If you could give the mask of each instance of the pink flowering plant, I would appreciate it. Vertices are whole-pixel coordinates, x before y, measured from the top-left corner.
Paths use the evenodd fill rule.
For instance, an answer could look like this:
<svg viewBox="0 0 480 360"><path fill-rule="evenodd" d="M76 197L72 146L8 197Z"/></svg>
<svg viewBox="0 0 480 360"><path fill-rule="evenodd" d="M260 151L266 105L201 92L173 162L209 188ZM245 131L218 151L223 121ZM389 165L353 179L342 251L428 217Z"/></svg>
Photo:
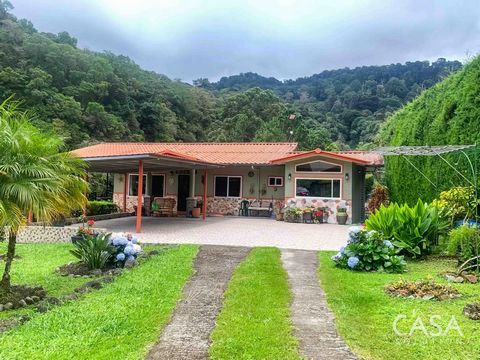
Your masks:
<svg viewBox="0 0 480 360"><path fill-rule="evenodd" d="M399 273L405 270L406 263L403 256L398 255L398 249L388 240L384 240L380 233L376 231L367 231L357 226L349 228L349 237L348 241L332 259L338 267L359 271L382 271L392 273Z"/></svg>

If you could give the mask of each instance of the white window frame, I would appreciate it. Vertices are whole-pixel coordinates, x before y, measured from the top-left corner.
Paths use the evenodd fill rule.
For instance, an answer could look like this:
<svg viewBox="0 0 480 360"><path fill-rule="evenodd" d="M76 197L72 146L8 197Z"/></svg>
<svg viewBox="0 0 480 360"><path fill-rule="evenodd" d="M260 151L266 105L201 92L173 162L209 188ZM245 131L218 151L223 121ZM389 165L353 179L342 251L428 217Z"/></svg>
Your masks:
<svg viewBox="0 0 480 360"><path fill-rule="evenodd" d="M294 191L295 197L309 199L329 199L340 200L342 199L343 189L343 179L339 178L314 178L296 177L295 180L295 187ZM297 180L327 180L331 181L331 186L332 194L333 196L333 181L338 181L340 182L340 186L339 197L330 197L308 196L298 196L297 193Z"/></svg>
<svg viewBox="0 0 480 360"><path fill-rule="evenodd" d="M282 176L268 176L267 185L267 186L272 187L283 187L284 185L284 177ZM275 179L275 184L273 185L270 184L270 179ZM277 184L277 180L280 180L280 185Z"/></svg>
<svg viewBox="0 0 480 360"><path fill-rule="evenodd" d="M163 176L163 197L161 198L165 198L166 194L166 174L164 173L153 173L152 172L151 177L156 176ZM153 183L153 178L152 180L152 185ZM151 191L149 192L152 192L152 189L150 189Z"/></svg>
<svg viewBox="0 0 480 360"><path fill-rule="evenodd" d="M131 177L133 176L137 176L140 174L136 173L130 173L128 177L128 196L134 196L134 197L138 196L138 192L137 194L131 194L131 186L132 182ZM148 187L148 179L147 174L143 174L145 186L145 192L147 191ZM143 193L142 192L142 196L144 196L147 194Z"/></svg>
<svg viewBox="0 0 480 360"><path fill-rule="evenodd" d="M243 190L243 176L239 175L215 175L214 178L214 194L214 198L229 198L238 199L242 198ZM226 177L227 179L227 196L217 196L216 193L216 179L219 177ZM239 178L240 180L240 187L239 196L229 196L229 179L232 178Z"/></svg>
<svg viewBox="0 0 480 360"><path fill-rule="evenodd" d="M311 161L298 164L295 165L295 171L296 173L305 174L342 174L343 172L343 165L341 164L326 161L322 160L313 160L315 161ZM314 163L319 162L337 166L341 167L339 172L334 172L308 171L299 171L297 170L298 166Z"/></svg>

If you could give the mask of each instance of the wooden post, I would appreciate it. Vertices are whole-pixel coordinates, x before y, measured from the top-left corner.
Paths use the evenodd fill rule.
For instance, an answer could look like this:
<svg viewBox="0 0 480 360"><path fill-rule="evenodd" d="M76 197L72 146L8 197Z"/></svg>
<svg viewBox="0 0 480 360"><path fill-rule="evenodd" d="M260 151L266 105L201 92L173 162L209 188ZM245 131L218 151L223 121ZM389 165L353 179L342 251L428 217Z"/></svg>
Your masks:
<svg viewBox="0 0 480 360"><path fill-rule="evenodd" d="M123 198L123 211L124 213L127 212L127 200L128 182L128 175L126 172L124 175L124 181Z"/></svg>
<svg viewBox="0 0 480 360"><path fill-rule="evenodd" d="M143 161L139 159L138 180L137 202L136 227L136 233L141 233L142 211L143 189Z"/></svg>
<svg viewBox="0 0 480 360"><path fill-rule="evenodd" d="M204 173L204 178L203 201L203 221L207 220L206 219L207 205L207 171L205 168Z"/></svg>

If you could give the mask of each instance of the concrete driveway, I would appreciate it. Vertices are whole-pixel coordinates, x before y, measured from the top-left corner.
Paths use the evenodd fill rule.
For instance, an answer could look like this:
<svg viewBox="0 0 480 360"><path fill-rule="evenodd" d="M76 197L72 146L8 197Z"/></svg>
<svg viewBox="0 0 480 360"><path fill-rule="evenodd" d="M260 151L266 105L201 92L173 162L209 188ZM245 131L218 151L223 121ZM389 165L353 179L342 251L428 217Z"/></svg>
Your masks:
<svg viewBox="0 0 480 360"><path fill-rule="evenodd" d="M349 226L330 224L303 224L280 222L271 219L247 217L235 217L208 217L205 222L200 219L182 218L166 218L144 217L142 224L142 233L137 235L140 240L147 243L186 243L253 247L258 246L270 246L288 249L319 250L337 250L346 243ZM96 222L95 227L104 228L111 232L134 232L135 226L135 216L117 219L100 221Z"/></svg>

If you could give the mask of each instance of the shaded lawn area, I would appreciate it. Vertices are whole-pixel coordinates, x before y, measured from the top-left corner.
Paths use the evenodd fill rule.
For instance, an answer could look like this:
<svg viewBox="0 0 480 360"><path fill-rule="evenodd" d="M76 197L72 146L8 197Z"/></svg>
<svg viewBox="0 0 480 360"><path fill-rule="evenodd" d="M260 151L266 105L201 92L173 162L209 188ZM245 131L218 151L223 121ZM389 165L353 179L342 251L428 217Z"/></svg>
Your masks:
<svg viewBox="0 0 480 360"><path fill-rule="evenodd" d="M443 283L447 282L436 275L441 272L455 269L456 260L433 258L423 261L409 261L407 267L408 272L403 274L362 273L336 268L330 258L334 253L321 251L319 274L322 286L326 293L328 302L335 314L338 331L344 338L354 352L367 359L480 359L480 342L478 338L480 331L480 322L472 321L463 315L463 308L466 303L480 300L480 284L453 284L464 296L460 298L441 302L413 299L393 298L384 294L384 284L403 278L407 280L428 279ZM392 328L396 317L403 313L407 318L399 318L398 325L399 332L408 334L419 316L428 333L438 333L439 329L430 324L430 316L437 315L441 317L433 322L441 326L443 335L453 315L462 331L463 337L454 329L450 330L446 336L426 336L423 331L415 330L411 336L397 336Z"/></svg>
<svg viewBox="0 0 480 360"><path fill-rule="evenodd" d="M300 359L297 348L299 343L292 334L289 305L291 300L291 296L287 281L287 275L282 266L280 258L280 251L275 248L254 248L245 261L241 263L235 271L226 291L223 308L217 319L217 324L211 336L213 342L209 351L211 359Z"/></svg>
<svg viewBox="0 0 480 360"><path fill-rule="evenodd" d="M86 278L71 278L61 276L54 272L56 268L71 261L77 261L75 257L70 254L69 250L74 248L72 244L63 243L61 244L16 244L16 254L22 258L13 260L11 274L12 284L42 285L47 292L47 296L59 297L59 296L73 292L74 289L91 280ZM33 308L31 305L29 308L12 311L0 312L0 319L8 318L14 315L23 314L29 314L33 312ZM0 254L5 254L7 250L7 245L5 241L0 244ZM5 262L0 260L0 274L3 274Z"/></svg>
<svg viewBox="0 0 480 360"><path fill-rule="evenodd" d="M54 308L45 314L35 314L32 319L23 325L0 335L0 359L142 359L148 351L148 347L156 341L182 293L183 287L193 271L193 262L199 247L188 244L169 248L138 266L119 275L113 283L107 285L102 289L86 294L79 299Z"/></svg>

